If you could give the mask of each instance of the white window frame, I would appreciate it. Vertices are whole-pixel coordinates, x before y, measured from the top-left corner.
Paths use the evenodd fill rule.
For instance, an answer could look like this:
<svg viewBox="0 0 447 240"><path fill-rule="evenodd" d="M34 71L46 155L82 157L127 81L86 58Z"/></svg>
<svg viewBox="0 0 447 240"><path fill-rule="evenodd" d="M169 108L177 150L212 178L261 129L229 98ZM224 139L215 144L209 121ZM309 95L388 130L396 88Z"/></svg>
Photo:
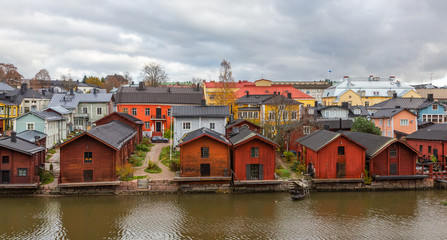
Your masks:
<svg viewBox="0 0 447 240"><path fill-rule="evenodd" d="M309 126L303 126L303 134L306 135L310 134L311 132L311 127Z"/></svg>
<svg viewBox="0 0 447 240"><path fill-rule="evenodd" d="M137 114L137 108L131 108L131 114L132 116L136 116ZM135 114L134 115L134 113L135 113Z"/></svg>
<svg viewBox="0 0 447 240"><path fill-rule="evenodd" d="M407 119L400 119L400 125L403 126L408 126L409 124L409 120Z"/></svg>
<svg viewBox="0 0 447 240"><path fill-rule="evenodd" d="M254 112L254 119L259 119L259 112Z"/></svg>
<svg viewBox="0 0 447 240"><path fill-rule="evenodd" d="M210 124L210 129L213 130L215 129L215 124L216 123L212 122Z"/></svg>
<svg viewBox="0 0 447 240"><path fill-rule="evenodd" d="M379 126L383 126L383 119L379 119Z"/></svg>
<svg viewBox="0 0 447 240"><path fill-rule="evenodd" d="M298 118L298 112L296 111L292 111L291 114L291 120L297 120Z"/></svg>
<svg viewBox="0 0 447 240"><path fill-rule="evenodd" d="M438 110L438 104L433 104L432 106L432 110Z"/></svg>
<svg viewBox="0 0 447 240"><path fill-rule="evenodd" d="M182 129L185 130L190 130L191 128L191 122L182 122Z"/></svg>
<svg viewBox="0 0 447 240"><path fill-rule="evenodd" d="M145 108L145 116L150 116L150 108Z"/></svg>
<svg viewBox="0 0 447 240"><path fill-rule="evenodd" d="M387 119L387 126L391 126L391 122L390 119Z"/></svg>
<svg viewBox="0 0 447 240"><path fill-rule="evenodd" d="M26 129L29 130L35 130L35 123L33 122L26 122ZM29 125L32 125L32 129L29 128Z"/></svg>
<svg viewBox="0 0 447 240"><path fill-rule="evenodd" d="M269 110L269 114L268 118L269 116L269 120L275 120L275 116L276 118L275 113L276 112L270 111Z"/></svg>
<svg viewBox="0 0 447 240"><path fill-rule="evenodd" d="M146 121L145 124L145 129L150 129L150 121Z"/></svg>
<svg viewBox="0 0 447 240"><path fill-rule="evenodd" d="M84 114L88 114L88 107L83 107L82 110L83 115Z"/></svg>
<svg viewBox="0 0 447 240"><path fill-rule="evenodd" d="M96 110L96 114L98 115L102 115L102 107L97 107Z"/></svg>

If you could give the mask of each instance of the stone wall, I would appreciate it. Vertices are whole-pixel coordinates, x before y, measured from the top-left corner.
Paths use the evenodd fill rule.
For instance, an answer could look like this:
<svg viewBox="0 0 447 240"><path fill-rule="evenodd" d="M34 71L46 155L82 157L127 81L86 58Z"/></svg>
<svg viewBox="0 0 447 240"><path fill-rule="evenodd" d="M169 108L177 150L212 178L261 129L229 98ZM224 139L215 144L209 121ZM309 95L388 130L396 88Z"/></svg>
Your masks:
<svg viewBox="0 0 447 240"><path fill-rule="evenodd" d="M370 191L393 190L408 190L425 189L429 189L434 187L434 183L433 179L423 179L421 180L399 180L377 181L373 181L370 185L366 185L360 182L348 182L334 183L336 182L328 183L329 182L321 183L311 182L311 189L314 191Z"/></svg>
<svg viewBox="0 0 447 240"><path fill-rule="evenodd" d="M246 185L234 186L233 189L235 193L239 193L256 192L284 192L288 191L288 181L284 181L279 184L269 185Z"/></svg>

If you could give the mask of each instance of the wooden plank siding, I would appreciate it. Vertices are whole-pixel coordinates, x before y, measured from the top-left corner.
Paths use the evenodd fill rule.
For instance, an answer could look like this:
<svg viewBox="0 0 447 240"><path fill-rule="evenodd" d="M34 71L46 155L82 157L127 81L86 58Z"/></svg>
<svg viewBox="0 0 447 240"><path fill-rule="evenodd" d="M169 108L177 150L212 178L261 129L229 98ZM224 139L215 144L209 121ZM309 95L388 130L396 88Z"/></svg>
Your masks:
<svg viewBox="0 0 447 240"><path fill-rule="evenodd" d="M404 144L400 142L395 142L388 146L378 154L370 160L369 165L370 174L373 175L387 176L388 175L414 175L416 172L416 167L417 153ZM391 164L396 164L397 169L396 173L392 174L391 169ZM390 154L391 149L396 149L396 157L391 157Z"/></svg>
<svg viewBox="0 0 447 240"><path fill-rule="evenodd" d="M45 151L39 152L32 155L28 155L23 153L12 150L6 148L0 147L0 170L10 170L10 184L27 184L38 183L38 175L37 171L39 166L43 166L45 159ZM18 176L18 168L27 168L27 176ZM9 163L5 164L1 160L3 156L9 156Z"/></svg>

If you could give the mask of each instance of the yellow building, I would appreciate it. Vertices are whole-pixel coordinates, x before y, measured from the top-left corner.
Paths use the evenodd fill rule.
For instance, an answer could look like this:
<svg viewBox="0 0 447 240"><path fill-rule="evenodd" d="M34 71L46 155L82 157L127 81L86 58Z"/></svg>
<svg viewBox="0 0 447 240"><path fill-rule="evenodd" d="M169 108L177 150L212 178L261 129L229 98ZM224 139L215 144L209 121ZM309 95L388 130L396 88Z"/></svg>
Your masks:
<svg viewBox="0 0 447 240"><path fill-rule="evenodd" d="M345 76L342 82L326 89L323 96L323 105L327 106L336 105L341 106L343 102L348 102L351 106L362 105L367 107L384 101L390 99L395 95L402 98L421 98L414 88L407 84L396 81L392 75L389 79L383 80L377 77L370 76L367 80L353 80L346 76Z"/></svg>

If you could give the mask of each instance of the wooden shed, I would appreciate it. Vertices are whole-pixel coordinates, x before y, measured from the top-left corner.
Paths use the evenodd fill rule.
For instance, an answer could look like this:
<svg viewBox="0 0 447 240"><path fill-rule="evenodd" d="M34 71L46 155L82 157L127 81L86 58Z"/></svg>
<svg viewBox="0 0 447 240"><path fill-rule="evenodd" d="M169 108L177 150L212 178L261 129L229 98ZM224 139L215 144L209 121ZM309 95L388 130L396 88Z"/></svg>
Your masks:
<svg viewBox="0 0 447 240"><path fill-rule="evenodd" d="M24 140L17 138L15 132L12 132L10 137L0 139L0 154L1 158L0 169L0 188L37 188L39 181L38 172L39 167L43 167L45 159L46 152L44 147L41 147Z"/></svg>
<svg viewBox="0 0 447 240"><path fill-rule="evenodd" d="M256 132L244 127L245 128L240 129L238 133L230 135L229 139L232 144L232 167L235 177L234 181L241 180L275 180L275 156L278 145L274 142Z"/></svg>
<svg viewBox="0 0 447 240"><path fill-rule="evenodd" d="M239 128L246 127L251 130L255 132L260 133L260 128L261 127L254 123L244 119L237 119L227 125L226 128L226 136L228 137L231 132L232 132L234 128Z"/></svg>
<svg viewBox="0 0 447 240"><path fill-rule="evenodd" d="M230 149L231 143L221 134L207 128L201 128L188 133L179 141L180 153L180 177L173 178L174 180L181 181L225 181L229 182L231 180L230 157Z"/></svg>
<svg viewBox="0 0 447 240"><path fill-rule="evenodd" d="M116 181L117 177L116 170L117 166L121 166L126 163L134 149L136 142L136 131L129 126L118 121L112 121L112 122L102 125L81 134L60 145L60 178L59 183L63 184L89 182L97 182Z"/></svg>
<svg viewBox="0 0 447 240"><path fill-rule="evenodd" d="M413 179L412 175L416 175L416 161L419 153L405 142L393 138L358 132L343 132L344 135L366 147L366 155L367 167L369 170L370 175L376 178L376 180L384 176L400 176L399 179L404 179L404 175L408 178ZM385 179L392 179L388 177Z"/></svg>
<svg viewBox="0 0 447 240"><path fill-rule="evenodd" d="M322 179L347 178L362 178L365 167L365 152L366 148L362 145L346 136L341 133L337 133L325 130L318 130L297 140L298 144L298 151L300 156L304 157L306 165L315 169L315 177Z"/></svg>
<svg viewBox="0 0 447 240"><path fill-rule="evenodd" d="M143 130L144 122L141 120L127 113L119 112L113 112L108 115L100 119L95 122L96 126L98 126L106 124L112 121L119 121L130 126L137 132L136 137L136 143L138 144L142 141L143 135Z"/></svg>

